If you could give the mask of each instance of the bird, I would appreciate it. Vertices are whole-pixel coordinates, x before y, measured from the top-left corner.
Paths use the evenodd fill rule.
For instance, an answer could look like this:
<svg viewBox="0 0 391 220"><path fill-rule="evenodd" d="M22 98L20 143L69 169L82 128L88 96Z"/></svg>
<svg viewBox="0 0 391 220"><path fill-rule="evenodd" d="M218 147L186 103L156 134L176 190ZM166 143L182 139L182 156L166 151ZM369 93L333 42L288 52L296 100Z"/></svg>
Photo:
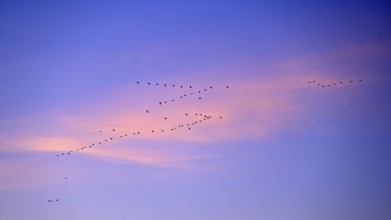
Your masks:
<svg viewBox="0 0 391 220"><path fill-rule="evenodd" d="M152 83L148 82L148 86L149 85Z"/></svg>
<svg viewBox="0 0 391 220"><path fill-rule="evenodd" d="M114 131L115 131L115 129L111 129Z"/></svg>
<svg viewBox="0 0 391 220"><path fill-rule="evenodd" d="M121 134L120 138L124 137L122 136Z"/></svg>
<svg viewBox="0 0 391 220"><path fill-rule="evenodd" d="M226 88L229 88L229 86L226 86Z"/></svg>
<svg viewBox="0 0 391 220"><path fill-rule="evenodd" d="M147 111L146 109L146 113L149 113L148 109Z"/></svg>
<svg viewBox="0 0 391 220"><path fill-rule="evenodd" d="M343 84L342 80L340 83L341 84Z"/></svg>
<svg viewBox="0 0 391 220"><path fill-rule="evenodd" d="M350 79L350 83L353 83L352 79L351 81Z"/></svg>
<svg viewBox="0 0 391 220"><path fill-rule="evenodd" d="M164 132L164 130L161 130L161 132Z"/></svg>
<svg viewBox="0 0 391 220"><path fill-rule="evenodd" d="M156 83L156 87L157 86L160 84Z"/></svg>
<svg viewBox="0 0 391 220"><path fill-rule="evenodd" d="M98 143L101 144L101 142Z"/></svg>
<svg viewBox="0 0 391 220"><path fill-rule="evenodd" d="M201 91L198 91L198 93L201 93Z"/></svg>
<svg viewBox="0 0 391 220"><path fill-rule="evenodd" d="M59 156L59 154L56 155Z"/></svg>
<svg viewBox="0 0 391 220"><path fill-rule="evenodd" d="M69 178L65 177L65 181L66 180Z"/></svg>
<svg viewBox="0 0 391 220"><path fill-rule="evenodd" d="M222 116L219 116L220 119L222 119Z"/></svg>
<svg viewBox="0 0 391 220"><path fill-rule="evenodd" d="M99 132L101 133L103 131L100 130Z"/></svg>
<svg viewBox="0 0 391 220"><path fill-rule="evenodd" d="M151 131L154 132L154 130Z"/></svg>
<svg viewBox="0 0 391 220"><path fill-rule="evenodd" d="M310 83L311 83L311 81L307 82Z"/></svg>
<svg viewBox="0 0 391 220"><path fill-rule="evenodd" d="M168 101L164 101L165 105L167 102Z"/></svg>
<svg viewBox="0 0 391 220"><path fill-rule="evenodd" d="M172 86L173 87L175 87L174 83Z"/></svg>
<svg viewBox="0 0 391 220"><path fill-rule="evenodd" d="M174 102L174 99L170 100L173 102Z"/></svg>
<svg viewBox="0 0 391 220"><path fill-rule="evenodd" d="M113 138L109 138L112 140L113 140Z"/></svg>
<svg viewBox="0 0 391 220"><path fill-rule="evenodd" d="M188 113L185 113L186 116L188 116Z"/></svg>
<svg viewBox="0 0 391 220"><path fill-rule="evenodd" d="M207 89L204 89L204 91L207 91Z"/></svg>
<svg viewBox="0 0 391 220"><path fill-rule="evenodd" d="M159 102L160 105L162 105L162 102Z"/></svg>
<svg viewBox="0 0 391 220"><path fill-rule="evenodd" d="M58 200L60 199L56 199L56 202L60 201Z"/></svg>
<svg viewBox="0 0 391 220"><path fill-rule="evenodd" d="M192 87L190 84L189 86L190 90Z"/></svg>
<svg viewBox="0 0 391 220"><path fill-rule="evenodd" d="M188 95L184 94L184 98L185 97Z"/></svg>
<svg viewBox="0 0 391 220"><path fill-rule="evenodd" d="M139 81L137 81L137 84L139 84Z"/></svg>
<svg viewBox="0 0 391 220"><path fill-rule="evenodd" d="M201 97L199 97L199 100L201 100Z"/></svg>
<svg viewBox="0 0 391 220"><path fill-rule="evenodd" d="M362 79L359 79L359 82L362 82Z"/></svg>
<svg viewBox="0 0 391 220"><path fill-rule="evenodd" d="M167 117L164 117L165 120L167 120Z"/></svg>
<svg viewBox="0 0 391 220"><path fill-rule="evenodd" d="M165 87L168 85L164 84L164 88Z"/></svg>
<svg viewBox="0 0 391 220"><path fill-rule="evenodd" d="M182 84L180 87L181 88L183 88Z"/></svg>

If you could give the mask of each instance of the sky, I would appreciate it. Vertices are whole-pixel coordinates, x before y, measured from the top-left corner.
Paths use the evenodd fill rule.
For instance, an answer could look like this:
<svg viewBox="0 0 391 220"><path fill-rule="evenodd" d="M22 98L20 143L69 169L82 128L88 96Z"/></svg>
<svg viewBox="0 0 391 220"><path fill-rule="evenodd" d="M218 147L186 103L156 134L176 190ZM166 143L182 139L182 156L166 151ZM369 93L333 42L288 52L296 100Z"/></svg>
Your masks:
<svg viewBox="0 0 391 220"><path fill-rule="evenodd" d="M64 219L213 220L217 219L274 220L391 219L391 86L391 6L387 1L232 1L46 1L0 0L0 219L20 220L27 219Z"/></svg>

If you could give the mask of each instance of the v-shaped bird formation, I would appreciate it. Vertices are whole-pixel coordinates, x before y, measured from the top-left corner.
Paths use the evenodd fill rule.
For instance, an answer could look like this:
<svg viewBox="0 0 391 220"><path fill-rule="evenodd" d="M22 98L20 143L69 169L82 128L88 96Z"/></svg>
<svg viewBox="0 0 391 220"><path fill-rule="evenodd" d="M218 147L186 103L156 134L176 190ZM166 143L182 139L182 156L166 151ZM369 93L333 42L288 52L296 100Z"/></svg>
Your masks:
<svg viewBox="0 0 391 220"><path fill-rule="evenodd" d="M103 147L106 143L124 140L127 139L138 136L161 133L160 134L168 135L179 130L186 130L190 131L194 128L210 121L223 119L223 116L206 113L194 112L194 110L190 110L187 112L183 112L182 115L186 119L183 121L175 121L173 126L158 127L147 130L135 127L126 131L121 131L116 128L100 128L96 129L98 134L106 136L89 143L66 152L61 152L56 154L57 157L70 156L75 153L76 153L88 150L92 150L97 147ZM135 86L158 86L166 88L178 88L184 90L181 94L176 97L167 98L166 100L162 100L155 104L162 106L170 103L174 108L176 103L183 99L187 99L194 98L194 101L205 101L201 96L207 92L212 92L214 87L212 86L200 89L195 89L194 85L183 85L163 83L156 83L148 82L144 83L137 81ZM171 117L164 115L159 116L163 122L171 121ZM149 117L152 113L149 108L145 108L145 117ZM48 199L49 203L59 202L59 199ZM230 87L225 85L224 89L228 89ZM66 176L65 178L66 182L68 179Z"/></svg>

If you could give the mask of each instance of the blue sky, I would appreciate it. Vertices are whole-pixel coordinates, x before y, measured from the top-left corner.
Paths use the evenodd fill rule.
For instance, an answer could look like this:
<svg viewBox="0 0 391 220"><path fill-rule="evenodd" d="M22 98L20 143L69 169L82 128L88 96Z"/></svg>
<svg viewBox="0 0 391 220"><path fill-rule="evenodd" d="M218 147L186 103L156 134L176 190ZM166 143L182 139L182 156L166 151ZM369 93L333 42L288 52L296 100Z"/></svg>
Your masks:
<svg viewBox="0 0 391 220"><path fill-rule="evenodd" d="M391 199L390 150L391 118L390 87L391 40L389 4L385 1L306 1L298 3L293 1L78 1L0 1L0 219L13 219L258 219L389 219Z"/></svg>

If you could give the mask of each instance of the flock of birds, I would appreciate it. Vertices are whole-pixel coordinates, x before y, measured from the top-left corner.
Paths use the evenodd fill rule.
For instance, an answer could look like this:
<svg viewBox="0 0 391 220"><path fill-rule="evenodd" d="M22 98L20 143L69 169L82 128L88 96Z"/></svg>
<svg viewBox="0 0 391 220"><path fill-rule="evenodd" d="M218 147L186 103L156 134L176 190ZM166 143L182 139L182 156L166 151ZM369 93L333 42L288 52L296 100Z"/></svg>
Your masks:
<svg viewBox="0 0 391 220"><path fill-rule="evenodd" d="M336 86L345 85L352 83L362 82L363 80L361 79L359 79L355 81L353 80L345 81L331 82L333 83L324 84L320 82L314 81L309 81L306 83L311 84L318 86L323 87L323 88Z"/></svg>
<svg viewBox="0 0 391 220"><path fill-rule="evenodd" d="M144 134L159 133L165 133L174 132L180 129L192 130L193 127L198 126L207 122L213 119L223 119L223 116L219 115L217 116L205 113L194 113L184 112L183 115L188 120L178 123L174 126L164 128L145 130L141 130L135 129L131 131L123 132L118 131L116 128L98 130L97 132L103 134L108 134L107 130L111 131L110 132L110 136L95 141L83 146L64 152L59 153L55 156L59 157L64 156L69 156L75 153L87 150L88 149L92 149L99 146L103 146L105 143L112 142L116 140L121 140L135 136L139 136ZM191 85L186 86L173 84L151 83L152 82L142 83L137 80L136 84L139 85L153 86L172 87L177 87L181 89L188 89L187 93L183 93L176 98L174 98L158 102L159 106L170 103L174 103L179 100L191 97L195 97L199 100L203 100L202 97L204 93L212 91L213 86L197 90ZM48 202L51 203L59 202L61 200L57 199L49 199ZM146 114L148 115L152 113L149 109L145 109ZM162 116L162 119L169 120L169 117L166 116ZM69 180L66 176L64 180ZM224 87L228 89L229 85Z"/></svg>
<svg viewBox="0 0 391 220"><path fill-rule="evenodd" d="M70 155L76 152L80 152L89 149L103 145L108 142L111 142L115 140L120 139L119 140L148 133L164 133L173 132L179 129L183 129L190 130L194 127L202 124L214 118L223 119L222 115L218 116L212 116L211 114L199 113L186 113L185 111L184 116L189 119L188 121L179 123L175 126L167 128L154 129L141 131L136 129L135 130L121 133L115 128L111 128L111 133L110 137L103 138L94 142L88 144L84 146L65 152L59 153L56 155L57 157ZM171 87L177 87L181 89L191 89L186 93L184 93L176 98L174 98L162 101L157 101L160 106L170 103L174 103L178 100L194 96L199 98L197 99L202 101L202 94L213 90L213 86L199 90L194 90L194 86L190 85L187 86L171 84L154 83L148 82L143 84L139 80L135 83L138 85L154 86ZM322 87L330 87L349 84L352 83L362 82L362 79L359 79L355 81L352 80L346 81L333 82L328 84L324 84L320 82L314 81L308 81L307 83ZM51 203L59 202L61 200L57 199L49 199L48 202ZM145 109L146 114L150 114L152 112L148 109ZM102 130L98 130L97 133L107 133ZM163 116L163 120L168 120L168 116ZM229 85L224 87L228 89ZM66 177L63 179L68 180L68 178Z"/></svg>

